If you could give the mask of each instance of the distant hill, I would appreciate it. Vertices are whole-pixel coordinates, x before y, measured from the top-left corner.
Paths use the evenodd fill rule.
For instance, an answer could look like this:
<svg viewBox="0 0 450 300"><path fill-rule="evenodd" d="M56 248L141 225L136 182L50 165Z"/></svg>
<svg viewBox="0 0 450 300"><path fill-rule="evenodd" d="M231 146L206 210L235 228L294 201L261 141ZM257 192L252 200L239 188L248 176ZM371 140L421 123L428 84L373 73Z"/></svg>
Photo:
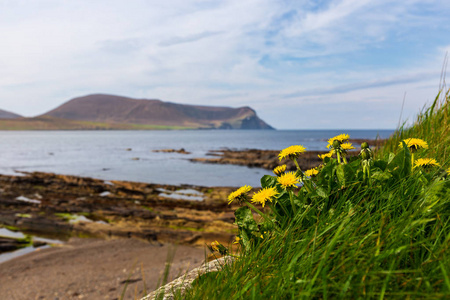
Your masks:
<svg viewBox="0 0 450 300"><path fill-rule="evenodd" d="M0 119L11 119L22 118L22 116L14 113L3 110L0 109Z"/></svg>
<svg viewBox="0 0 450 300"><path fill-rule="evenodd" d="M249 107L232 108L228 107L202 106L179 104L157 100L138 99L102 94L95 94L82 97L75 98L48 112L37 118L43 119L56 118L60 120L69 120L94 123L100 126L108 124L107 128L121 128L131 125L139 127L184 128L225 129L273 129L272 127L259 118L254 110Z"/></svg>

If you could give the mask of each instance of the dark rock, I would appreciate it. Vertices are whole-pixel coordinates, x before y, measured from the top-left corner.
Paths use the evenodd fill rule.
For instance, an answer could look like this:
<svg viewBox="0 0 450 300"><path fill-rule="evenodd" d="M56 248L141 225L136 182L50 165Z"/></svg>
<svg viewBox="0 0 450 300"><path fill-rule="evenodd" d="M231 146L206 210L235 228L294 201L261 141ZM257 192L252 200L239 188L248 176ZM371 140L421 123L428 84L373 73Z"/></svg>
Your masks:
<svg viewBox="0 0 450 300"><path fill-rule="evenodd" d="M64 240L71 236L108 237L136 237L141 239L162 242L168 241L184 243L194 243L200 245L211 241L211 233L217 239L228 243L234 229L233 209L227 205L226 198L233 188L219 187L215 188L184 185L180 186L162 185L121 181L106 181L82 177L35 172L17 176L0 175L0 186L3 192L0 197L0 223L17 227L18 229L31 234ZM203 201L190 201L159 196L162 192L176 195L175 191L181 189L192 189L203 196ZM41 205L30 205L14 199L21 195L30 198L34 197L38 192ZM70 215L84 216L89 220L70 224Z"/></svg>
<svg viewBox="0 0 450 300"><path fill-rule="evenodd" d="M190 154L192 153L187 151L183 148L181 148L177 150L175 149L166 149L154 150L151 152L156 152L169 153L173 153L186 154Z"/></svg>

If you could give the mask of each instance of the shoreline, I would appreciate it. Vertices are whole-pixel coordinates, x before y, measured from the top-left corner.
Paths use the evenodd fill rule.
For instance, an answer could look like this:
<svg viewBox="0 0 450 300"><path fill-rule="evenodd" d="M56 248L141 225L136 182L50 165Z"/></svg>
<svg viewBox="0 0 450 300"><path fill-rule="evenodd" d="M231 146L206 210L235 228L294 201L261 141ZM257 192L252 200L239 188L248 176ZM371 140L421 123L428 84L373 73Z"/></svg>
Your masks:
<svg viewBox="0 0 450 300"><path fill-rule="evenodd" d="M217 164L234 165L246 166L250 168L262 168L268 170L272 170L276 167L282 164L286 164L287 170L294 171L296 170L296 166L291 160L285 159L281 161L277 158L280 150L244 149L233 149L226 148L219 150L210 150L206 155L214 158L192 158L188 160L195 163ZM305 170L319 166L323 162L318 156L329 152L330 151L316 150L308 150L298 158L298 163L301 169L305 171ZM368 139L350 139L349 142L354 144L355 150L348 152L349 156L354 156L358 154L360 150L360 144L363 142L367 142L372 148L379 148L386 141L383 139L372 140ZM175 149L169 149L175 151Z"/></svg>
<svg viewBox="0 0 450 300"><path fill-rule="evenodd" d="M169 280L184 272L200 265L209 253L205 246L216 240L224 244L231 244L236 231L233 209L227 205L226 197L234 188L162 185L120 181L106 181L92 178L35 172L16 176L0 175L0 226L28 234L65 241L60 244L46 243L52 247L36 248L31 252L0 263L0 295L9 299L118 299L130 273L126 299L134 299L135 289L139 298L155 289L164 269L168 254L173 247L177 247Z"/></svg>
<svg viewBox="0 0 450 300"><path fill-rule="evenodd" d="M123 237L128 238L132 237L148 241L177 243L185 245L200 245L218 239L225 243L231 241L235 230L233 209L227 205L226 198L233 188L219 187L213 188L184 185L179 186L151 184L121 181L106 181L93 178L34 172L19 176L0 175L0 224L30 234L42 235L46 237L66 240L71 237L95 237L100 238Z"/></svg>
<svg viewBox="0 0 450 300"><path fill-rule="evenodd" d="M183 273L200 265L205 259L205 250L193 247L179 245L150 243L135 239L89 239L71 238L68 242L60 246L37 250L33 252L0 264L0 294L3 299L19 300L38 299L60 300L67 299L119 299L126 285L126 291L124 299L139 299L155 289L160 285L168 254L175 251L168 280L170 281Z"/></svg>
<svg viewBox="0 0 450 300"><path fill-rule="evenodd" d="M193 268L205 260L207 252L205 246L216 240L225 245L231 245L237 230L234 220L235 205L227 206L227 196L235 187L206 187L191 185L173 185L97 179L86 177L37 172L21 172L20 176L12 175L0 175L0 226L25 233L65 241L61 244L39 243L53 247L37 248L32 252L1 263L0 274L0 295L7 295L9 299L28 299L39 295L43 299L113 299L118 299L128 276L123 270L131 271L131 259L136 258L141 264L151 263L141 271L134 268L127 293L131 299L135 289L138 296L142 296L156 288L158 271L163 270L168 251L174 243L181 250L174 256L175 268L188 270L186 263ZM250 168L259 162L267 164L265 168L273 168L273 164L280 165L277 155L280 151L251 149L242 151L228 150L211 152L215 157L220 151L223 158L229 158L223 163L234 164L244 160ZM307 156L299 160L300 165L320 163L317 155L326 151L306 151ZM136 277L139 272L150 272L152 274ZM28 286L25 293L19 286ZM146 249L146 254L142 254L139 249ZM47 273L45 280L40 277Z"/></svg>

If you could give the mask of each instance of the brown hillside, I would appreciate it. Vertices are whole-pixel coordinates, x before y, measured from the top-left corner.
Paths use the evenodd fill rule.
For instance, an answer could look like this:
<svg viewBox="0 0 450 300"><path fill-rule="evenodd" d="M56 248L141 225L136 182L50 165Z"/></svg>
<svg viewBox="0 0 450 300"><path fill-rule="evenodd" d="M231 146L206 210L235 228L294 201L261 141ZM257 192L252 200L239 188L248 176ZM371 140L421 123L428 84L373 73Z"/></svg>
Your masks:
<svg viewBox="0 0 450 300"><path fill-rule="evenodd" d="M0 119L13 119L20 118L23 117L19 115L14 113L3 110L0 109Z"/></svg>
<svg viewBox="0 0 450 300"><path fill-rule="evenodd" d="M248 107L233 108L225 107L200 106L179 104L157 100L135 99L117 96L101 94L95 94L82 97L75 98L41 116L62 119L103 123L122 124L133 124L163 126L175 126L193 128L213 128L236 129L269 129L273 128L258 118L254 110Z"/></svg>

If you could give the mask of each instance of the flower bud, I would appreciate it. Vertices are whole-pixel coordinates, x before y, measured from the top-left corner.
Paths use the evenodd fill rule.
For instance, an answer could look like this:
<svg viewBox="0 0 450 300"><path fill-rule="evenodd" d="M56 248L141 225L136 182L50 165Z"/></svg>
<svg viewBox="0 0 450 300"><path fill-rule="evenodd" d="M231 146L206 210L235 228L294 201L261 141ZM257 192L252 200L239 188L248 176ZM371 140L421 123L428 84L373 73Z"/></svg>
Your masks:
<svg viewBox="0 0 450 300"><path fill-rule="evenodd" d="M334 140L332 145L335 149L340 147L341 143L340 141L336 140Z"/></svg>
<svg viewBox="0 0 450 300"><path fill-rule="evenodd" d="M371 152L366 148L367 149L363 149L361 152L361 158L364 160L369 160L371 157Z"/></svg>
<svg viewBox="0 0 450 300"><path fill-rule="evenodd" d="M361 149L365 149L369 148L369 146L367 142L363 142L361 145Z"/></svg>

